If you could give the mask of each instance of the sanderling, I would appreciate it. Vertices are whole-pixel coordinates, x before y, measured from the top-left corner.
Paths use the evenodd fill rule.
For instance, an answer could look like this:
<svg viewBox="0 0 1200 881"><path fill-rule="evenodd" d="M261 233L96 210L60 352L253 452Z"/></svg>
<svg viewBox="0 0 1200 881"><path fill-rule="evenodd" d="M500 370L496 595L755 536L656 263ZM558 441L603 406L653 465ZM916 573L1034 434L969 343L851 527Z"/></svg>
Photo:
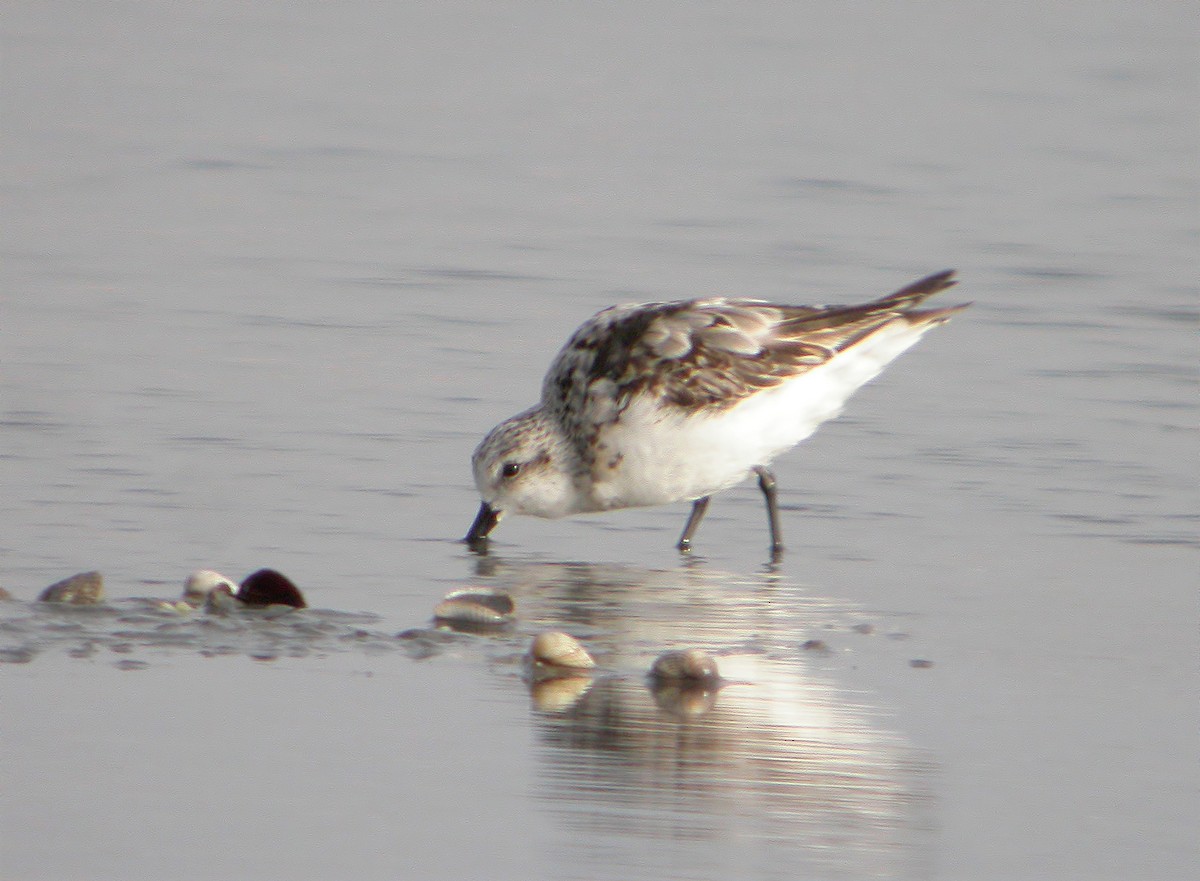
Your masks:
<svg viewBox="0 0 1200 881"><path fill-rule="evenodd" d="M691 500L693 505L677 547L687 552L712 495L756 474L766 502L773 557L782 551L775 478L768 466L776 457L813 433L821 423L838 415L848 397L929 330L969 304L937 309L918 309L924 300L956 283L952 269L928 277L873 302L848 306L787 306L749 299L720 298L615 306L602 311L578 328L552 363L544 381L540 404L497 425L476 448L471 462L483 504L464 541L477 551L485 550L488 535L506 512L551 518L580 513Z"/></svg>

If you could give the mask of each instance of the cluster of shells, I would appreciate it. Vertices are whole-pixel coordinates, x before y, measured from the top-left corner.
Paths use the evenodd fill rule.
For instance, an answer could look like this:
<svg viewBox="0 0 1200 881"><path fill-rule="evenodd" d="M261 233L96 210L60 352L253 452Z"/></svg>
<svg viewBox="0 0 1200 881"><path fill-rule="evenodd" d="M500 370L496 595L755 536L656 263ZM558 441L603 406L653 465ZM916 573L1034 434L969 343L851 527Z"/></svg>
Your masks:
<svg viewBox="0 0 1200 881"><path fill-rule="evenodd" d="M212 570L200 570L187 577L180 599L157 602L159 609L184 613L200 610L222 615L246 608L287 612L308 607L303 594L287 577L272 569L259 569L238 583ZM535 634L522 658L522 669L540 709L561 710L573 704L590 688L592 677L601 671L592 655L578 638L563 631L546 631ZM647 681L659 706L687 715L697 715L710 709L723 682L714 657L695 648L668 651L659 656L648 671ZM516 603L507 591L481 586L450 591L433 609L434 633L445 630L477 634L506 630L516 621ZM87 571L56 582L40 592L37 602L81 606L106 603L103 577L99 571ZM399 637L426 638L431 631L404 631Z"/></svg>
<svg viewBox="0 0 1200 881"><path fill-rule="evenodd" d="M184 612L202 608L212 612L226 612L240 608L264 608L279 607L293 609L306 608L307 604L301 591L287 577L272 569L259 569L247 577L239 584L213 570L200 570L187 577L180 600L160 602L161 608ZM93 570L74 575L48 586L37 597L38 602L72 605L94 605L104 603L106 598L102 573Z"/></svg>
<svg viewBox="0 0 1200 881"><path fill-rule="evenodd" d="M599 671L596 661L578 638L563 631L546 631L535 634L522 660L525 677L530 684L538 707L544 710L561 710L577 701L588 688L592 677ZM709 653L694 649L668 651L658 657L650 668L647 679L656 701L663 708L691 716L706 712L714 704L717 691L724 685L716 661ZM449 592L433 611L437 627L461 632L478 633L505 629L516 620L516 603L506 591L489 588L467 588Z"/></svg>

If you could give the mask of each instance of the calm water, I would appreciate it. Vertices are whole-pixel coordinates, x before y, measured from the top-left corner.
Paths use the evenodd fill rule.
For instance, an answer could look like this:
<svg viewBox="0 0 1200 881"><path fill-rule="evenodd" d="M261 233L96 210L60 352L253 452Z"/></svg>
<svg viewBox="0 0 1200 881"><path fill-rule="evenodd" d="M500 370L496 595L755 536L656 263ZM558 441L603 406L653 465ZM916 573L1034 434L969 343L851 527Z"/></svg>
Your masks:
<svg viewBox="0 0 1200 881"><path fill-rule="evenodd" d="M2 19L5 120L0 359L0 583L18 599L0 607L0 864L5 878L1119 879L1192 877L1198 853L1196 485L1197 13L1185 4L948 4L562 5L162 4L16 4ZM579 321L610 302L728 293L817 303L861 300L952 265L974 307L904 356L809 443L778 461L789 555L769 568L760 495L751 483L716 498L691 561L672 551L687 505L557 522L505 521L486 560L457 545L477 507L467 457L490 425L534 402L547 361ZM133 598L176 595L188 571L210 566L236 578L267 564L292 575L318 609L283 621L168 621ZM516 595L520 620L504 634L395 640L397 631L425 627L440 596L463 584L506 588ZM643 671L662 649L696 645L717 653L731 685L692 711L648 690ZM530 690L518 662L530 634L551 627L584 637L602 665L591 685ZM101 568L114 604L101 610L43 610L27 602L53 580Z"/></svg>

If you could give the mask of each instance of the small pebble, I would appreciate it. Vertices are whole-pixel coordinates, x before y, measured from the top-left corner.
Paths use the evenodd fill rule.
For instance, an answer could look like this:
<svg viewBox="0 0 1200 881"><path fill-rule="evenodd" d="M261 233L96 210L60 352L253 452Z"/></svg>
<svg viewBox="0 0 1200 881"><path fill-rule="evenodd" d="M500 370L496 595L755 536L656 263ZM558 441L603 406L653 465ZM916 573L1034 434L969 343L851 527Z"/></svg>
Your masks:
<svg viewBox="0 0 1200 881"><path fill-rule="evenodd" d="M829 652L829 646L823 640L815 639L810 639L801 644L800 648L806 651L825 652Z"/></svg>
<svg viewBox="0 0 1200 881"><path fill-rule="evenodd" d="M451 626L462 625L481 627L495 627L505 625L515 618L515 603L506 591L483 588L470 588L452 591L434 608L434 616L437 621Z"/></svg>
<svg viewBox="0 0 1200 881"><path fill-rule="evenodd" d="M705 652L695 649L666 652L655 661L649 676L650 689L656 706L662 711L681 720L696 719L706 714L715 707L722 682L715 660Z"/></svg>
<svg viewBox="0 0 1200 881"><path fill-rule="evenodd" d="M925 659L916 658L909 661L909 667L916 669L927 669L933 667L934 665L933 661Z"/></svg>
<svg viewBox="0 0 1200 881"><path fill-rule="evenodd" d="M77 574L49 586L38 596L38 601L42 602L81 605L99 604L104 601L104 592L102 574L98 571L90 571Z"/></svg>
<svg viewBox="0 0 1200 881"><path fill-rule="evenodd" d="M716 661L708 654L698 649L669 651L659 656L655 661L650 671L650 675L656 682L663 683L669 682L687 685L702 685L707 686L719 684L721 680Z"/></svg>

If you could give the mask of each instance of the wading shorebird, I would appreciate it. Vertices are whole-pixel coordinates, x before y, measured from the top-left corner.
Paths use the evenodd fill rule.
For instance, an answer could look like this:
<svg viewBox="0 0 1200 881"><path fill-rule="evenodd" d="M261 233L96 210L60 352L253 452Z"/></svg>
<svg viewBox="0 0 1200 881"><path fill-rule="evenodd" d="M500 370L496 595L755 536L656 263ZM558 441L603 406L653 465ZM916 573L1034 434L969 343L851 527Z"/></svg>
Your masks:
<svg viewBox="0 0 1200 881"><path fill-rule="evenodd" d="M773 558L783 552L775 479L768 467L773 459L813 433L820 424L838 415L848 398L927 332L970 304L934 309L919 308L926 299L956 283L953 270L929 276L878 300L851 306L781 305L753 299L716 298L615 306L597 313L574 333L548 369L539 404L497 425L473 452L473 472L483 502L465 540L475 551L486 551L488 534L507 512L546 518L687 500L693 505L677 547L686 553L713 495L755 474L766 502Z"/></svg>

